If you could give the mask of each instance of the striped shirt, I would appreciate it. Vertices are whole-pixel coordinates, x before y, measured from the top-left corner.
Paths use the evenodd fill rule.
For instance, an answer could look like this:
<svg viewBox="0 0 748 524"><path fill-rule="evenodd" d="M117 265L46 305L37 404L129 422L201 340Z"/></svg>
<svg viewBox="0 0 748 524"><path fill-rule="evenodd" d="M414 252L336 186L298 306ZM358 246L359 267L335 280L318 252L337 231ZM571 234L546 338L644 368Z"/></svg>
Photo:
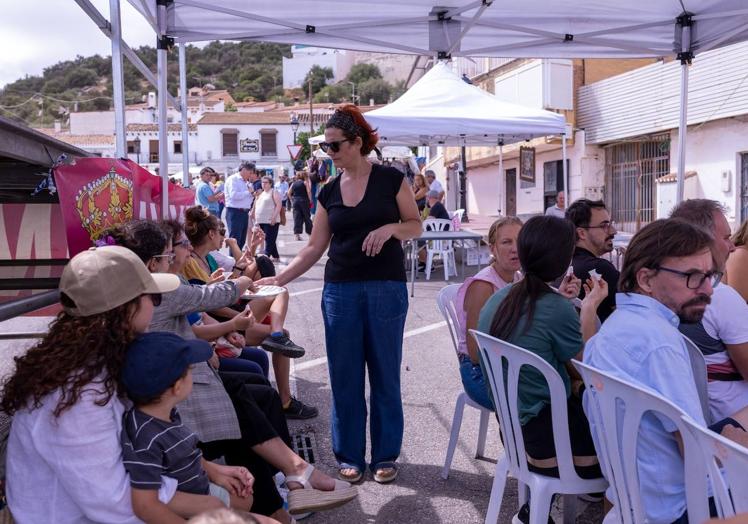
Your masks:
<svg viewBox="0 0 748 524"><path fill-rule="evenodd" d="M196 435L183 425L176 409L172 409L170 422L153 417L134 408L126 412L123 419L122 437L123 463L130 476L131 488L148 490L158 490L161 486L161 475L177 479L177 491L198 494L209 494L209 481L206 473L201 464L202 453L197 447L198 439Z"/></svg>

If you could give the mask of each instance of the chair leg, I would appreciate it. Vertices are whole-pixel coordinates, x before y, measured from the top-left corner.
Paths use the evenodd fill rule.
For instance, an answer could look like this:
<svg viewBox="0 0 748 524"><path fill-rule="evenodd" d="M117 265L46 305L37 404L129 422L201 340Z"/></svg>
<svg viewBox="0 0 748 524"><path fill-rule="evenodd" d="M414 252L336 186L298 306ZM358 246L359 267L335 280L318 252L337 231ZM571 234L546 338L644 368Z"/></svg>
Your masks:
<svg viewBox="0 0 748 524"><path fill-rule="evenodd" d="M577 495L563 495L563 520L564 524L574 524L576 520L577 512L577 502L578 498Z"/></svg>
<svg viewBox="0 0 748 524"><path fill-rule="evenodd" d="M530 492L530 519L529 524L547 524L550 511L550 505L554 494L542 486L536 486L537 487Z"/></svg>
<svg viewBox="0 0 748 524"><path fill-rule="evenodd" d="M450 270L449 269L449 257L448 252L444 251L441 252L441 256L443 263L444 273L445 277L445 281L449 281Z"/></svg>
<svg viewBox="0 0 748 524"><path fill-rule="evenodd" d="M489 420L490 412L486 410L480 410L479 432L478 437L476 452L476 458L484 458L485 445Z"/></svg>
<svg viewBox="0 0 748 524"><path fill-rule="evenodd" d="M525 484L518 480L518 508L521 508L528 500L528 489Z"/></svg>
<svg viewBox="0 0 748 524"><path fill-rule="evenodd" d="M445 461L442 471L441 476L444 480L448 478L449 472L458 440L461 427L466 400L466 393L462 392L458 395L456 402L450 434L450 439L448 445Z"/></svg>
<svg viewBox="0 0 748 524"><path fill-rule="evenodd" d="M496 466L494 479L492 486L485 522L485 524L498 524L500 511L508 473L508 463L505 455L502 455L498 461Z"/></svg>
<svg viewBox="0 0 748 524"><path fill-rule="evenodd" d="M426 280L430 280L431 273L433 260L433 252L428 250L427 250L427 258L426 263L425 274Z"/></svg>

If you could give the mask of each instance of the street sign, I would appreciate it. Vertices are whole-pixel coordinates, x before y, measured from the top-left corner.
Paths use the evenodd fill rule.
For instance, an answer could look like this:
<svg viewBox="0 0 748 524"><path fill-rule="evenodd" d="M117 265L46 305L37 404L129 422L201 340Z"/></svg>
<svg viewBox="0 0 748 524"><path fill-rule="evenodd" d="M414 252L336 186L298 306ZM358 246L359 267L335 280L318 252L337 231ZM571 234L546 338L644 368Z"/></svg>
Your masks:
<svg viewBox="0 0 748 524"><path fill-rule="evenodd" d="M292 145L286 145L292 160L296 160L300 153L303 147L303 146L299 144L296 144Z"/></svg>

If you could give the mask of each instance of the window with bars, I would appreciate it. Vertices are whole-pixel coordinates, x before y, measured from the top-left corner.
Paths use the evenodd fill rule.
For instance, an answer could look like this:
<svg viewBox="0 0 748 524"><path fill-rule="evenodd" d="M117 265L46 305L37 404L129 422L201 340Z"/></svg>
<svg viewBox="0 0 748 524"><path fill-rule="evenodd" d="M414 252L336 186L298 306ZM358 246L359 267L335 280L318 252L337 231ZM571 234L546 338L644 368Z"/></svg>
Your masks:
<svg viewBox="0 0 748 524"><path fill-rule="evenodd" d="M173 146L173 153L176 154L182 154L182 142L180 141L174 141Z"/></svg>
<svg viewBox="0 0 748 524"><path fill-rule="evenodd" d="M230 132L222 132L222 156L238 156L238 133L234 132Z"/></svg>
<svg viewBox="0 0 748 524"><path fill-rule="evenodd" d="M632 233L656 219L656 178L670 173L670 141L668 135L660 135L649 140L615 144L605 148L606 170L605 200L612 219L616 221L618 229Z"/></svg>
<svg viewBox="0 0 748 524"><path fill-rule="evenodd" d="M261 154L263 157L268 156L277 156L277 130L260 130L261 146Z"/></svg>

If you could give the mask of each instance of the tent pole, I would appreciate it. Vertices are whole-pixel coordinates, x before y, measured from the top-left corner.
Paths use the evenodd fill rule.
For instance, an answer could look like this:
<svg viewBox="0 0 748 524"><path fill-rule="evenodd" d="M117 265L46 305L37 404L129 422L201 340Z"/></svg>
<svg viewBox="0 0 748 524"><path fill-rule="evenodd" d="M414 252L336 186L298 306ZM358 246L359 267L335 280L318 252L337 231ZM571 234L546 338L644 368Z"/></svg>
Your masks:
<svg viewBox="0 0 748 524"><path fill-rule="evenodd" d="M499 206L497 210L501 216L502 214L507 217L507 209L504 209L507 198L507 194L506 182L503 167L503 140L499 140L499 145ZM502 202L502 195L503 197L503 205Z"/></svg>
<svg viewBox="0 0 748 524"><path fill-rule="evenodd" d="M567 141L566 132L562 136L562 159L563 181L564 186L563 188L567 201L571 201L569 183L569 176L567 164Z"/></svg>
<svg viewBox="0 0 748 524"><path fill-rule="evenodd" d="M112 71L114 116L115 122L115 158L125 158L127 153L125 127L125 106L123 72L121 21L119 0L109 0L111 24Z"/></svg>
<svg viewBox="0 0 748 524"><path fill-rule="evenodd" d="M182 160L183 178L182 182L184 187L190 187L192 178L189 169L189 147L188 143L189 137L189 129L187 101L186 62L186 44L180 42L179 47L179 80L181 96L180 95L181 117L182 153Z"/></svg>
<svg viewBox="0 0 748 524"><path fill-rule="evenodd" d="M160 2L157 6L157 18L159 30L157 38L157 46L158 114L158 130L159 142L158 146L159 156L159 174L162 179L162 218L169 218L168 181L168 138L167 105L167 55L168 39L165 35L166 25L166 6Z"/></svg>
<svg viewBox="0 0 748 524"><path fill-rule="evenodd" d="M678 134L677 167L676 204L682 202L684 198L685 160L686 149L687 127L688 84L689 76L688 63L682 63L681 69L680 106L679 129Z"/></svg>
<svg viewBox="0 0 748 524"><path fill-rule="evenodd" d="M463 139L463 144L461 147L461 163L459 179L460 185L460 207L465 210L462 219L463 223L469 223L467 204L467 197L466 193L467 177L466 152L466 147Z"/></svg>

